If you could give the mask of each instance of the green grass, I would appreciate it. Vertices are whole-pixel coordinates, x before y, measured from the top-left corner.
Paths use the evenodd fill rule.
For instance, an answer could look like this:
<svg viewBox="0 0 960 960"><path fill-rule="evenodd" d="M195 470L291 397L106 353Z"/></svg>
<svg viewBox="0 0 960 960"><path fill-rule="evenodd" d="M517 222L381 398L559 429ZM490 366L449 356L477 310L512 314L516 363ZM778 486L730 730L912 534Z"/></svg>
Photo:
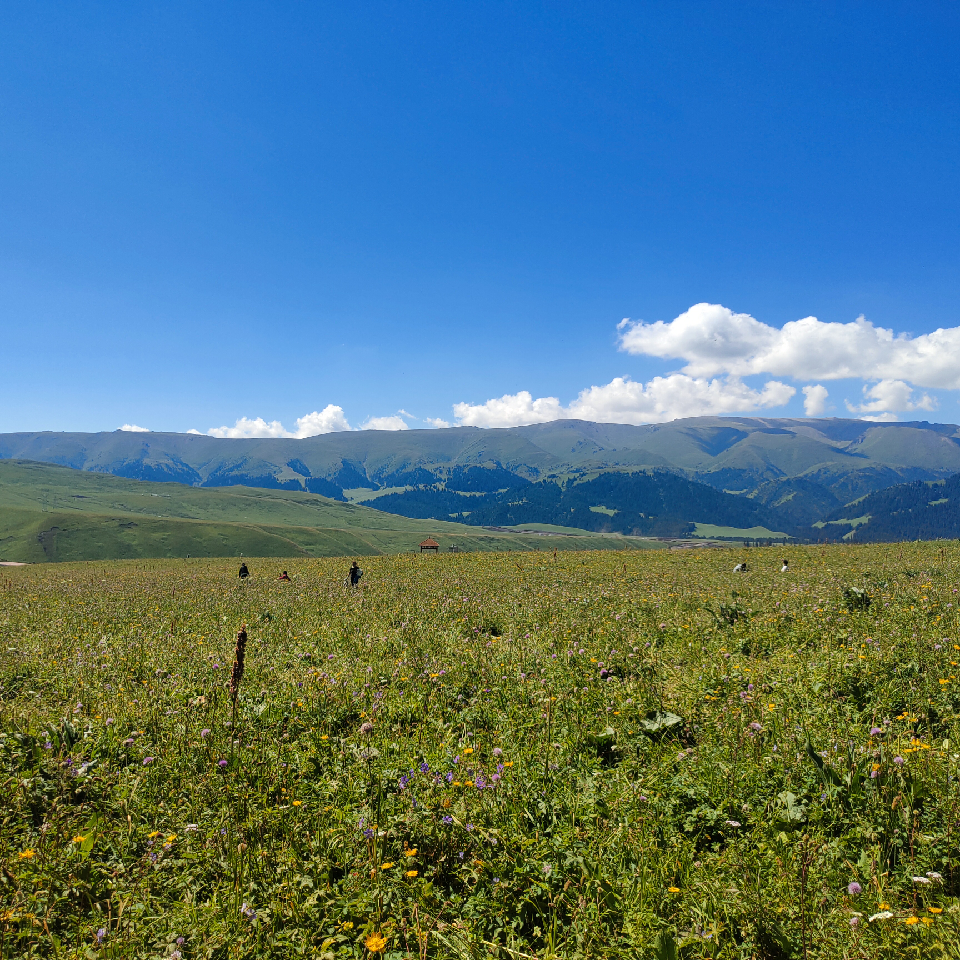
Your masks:
<svg viewBox="0 0 960 960"><path fill-rule="evenodd" d="M45 565L0 569L0 955L6 958L369 958L382 948L386 958L797 958L956 958L960 932L960 752L960 622L957 615L960 545L789 547L790 574L779 574L782 547L752 550L750 574L730 574L734 551L370 557L360 589L346 588L343 560L258 558L242 584L231 561L193 559ZM229 683L240 624L247 624L244 668L233 700Z"/></svg>
<svg viewBox="0 0 960 960"><path fill-rule="evenodd" d="M741 538L749 540L770 539L791 539L787 533L773 531L761 526L757 526L749 528L736 528L703 523L696 523L694 536L701 538L723 538L728 539Z"/></svg>
<svg viewBox="0 0 960 960"><path fill-rule="evenodd" d="M0 461L0 559L30 562L177 557L256 556L337 556L411 552L428 536L437 540L445 551L453 544L466 551L543 549L543 538L491 532L459 523L404 518L366 507L301 492L240 487L196 488L174 483L142 482L50 465L20 461ZM558 544L560 549L634 549L640 542L613 542L595 534L578 539L571 537Z"/></svg>

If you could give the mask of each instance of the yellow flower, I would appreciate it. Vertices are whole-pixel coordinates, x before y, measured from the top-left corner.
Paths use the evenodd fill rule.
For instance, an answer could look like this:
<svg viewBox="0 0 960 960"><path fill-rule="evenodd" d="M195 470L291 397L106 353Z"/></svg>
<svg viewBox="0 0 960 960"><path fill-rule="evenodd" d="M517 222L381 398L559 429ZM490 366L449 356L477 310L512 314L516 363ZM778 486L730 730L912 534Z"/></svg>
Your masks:
<svg viewBox="0 0 960 960"><path fill-rule="evenodd" d="M354 927L354 923L350 921L345 922L341 923L341 928L346 931L350 930Z"/></svg>
<svg viewBox="0 0 960 960"><path fill-rule="evenodd" d="M463 752L464 755L468 755L473 753L474 752L473 748L466 748Z"/></svg>
<svg viewBox="0 0 960 960"><path fill-rule="evenodd" d="M393 867L395 863L391 862L387 862L382 864L381 865L381 870L385 870Z"/></svg>
<svg viewBox="0 0 960 960"><path fill-rule="evenodd" d="M72 838L72 843L82 843L86 838L83 836L78 834Z"/></svg>
<svg viewBox="0 0 960 960"><path fill-rule="evenodd" d="M905 919L904 923L908 925L918 924L919 920L916 916L912 916Z"/></svg>
<svg viewBox="0 0 960 960"><path fill-rule="evenodd" d="M160 835L160 831L154 831L148 834L148 839L152 839Z"/></svg>
<svg viewBox="0 0 960 960"><path fill-rule="evenodd" d="M298 806L302 805L302 801L298 800L291 801L293 806Z"/></svg>
<svg viewBox="0 0 960 960"><path fill-rule="evenodd" d="M934 914L938 914L943 912L942 908L938 907L928 907L929 912Z"/></svg>
<svg viewBox="0 0 960 960"><path fill-rule="evenodd" d="M414 878L418 875L418 871L416 870L408 870L405 875L410 878Z"/></svg>
<svg viewBox="0 0 960 960"><path fill-rule="evenodd" d="M322 735L320 739L323 741L325 741L329 739L328 735Z"/></svg>
<svg viewBox="0 0 960 960"><path fill-rule="evenodd" d="M379 932L369 934L365 940L365 947L372 953L382 953L386 947L387 941L385 937Z"/></svg>
<svg viewBox="0 0 960 960"><path fill-rule="evenodd" d="M36 855L34 849L26 849L20 853L18 857L19 860L32 859Z"/></svg>
<svg viewBox="0 0 960 960"><path fill-rule="evenodd" d="M668 886L668 892L673 893L677 893L681 892L679 888L674 886L670 886L669 888Z"/></svg>
<svg viewBox="0 0 960 960"><path fill-rule="evenodd" d="M413 848L405 850L405 856L410 857L417 855L417 848Z"/></svg>

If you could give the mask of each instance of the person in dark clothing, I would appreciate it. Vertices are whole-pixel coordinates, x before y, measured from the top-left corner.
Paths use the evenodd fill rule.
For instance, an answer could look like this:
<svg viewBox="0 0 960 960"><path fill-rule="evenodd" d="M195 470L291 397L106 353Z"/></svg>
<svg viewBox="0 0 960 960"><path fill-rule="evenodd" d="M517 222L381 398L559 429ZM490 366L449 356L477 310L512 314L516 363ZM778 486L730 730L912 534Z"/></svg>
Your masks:
<svg viewBox="0 0 960 960"><path fill-rule="evenodd" d="M363 575L363 572L356 561L353 561L352 565L349 571L349 577L351 586L356 587L359 583Z"/></svg>
<svg viewBox="0 0 960 960"><path fill-rule="evenodd" d="M291 578L288 576L287 571L284 570L278 579L282 582L291 582Z"/></svg>
<svg viewBox="0 0 960 960"><path fill-rule="evenodd" d="M249 571L245 563L246 562L241 562L238 575L240 579L246 579L249 575Z"/></svg>

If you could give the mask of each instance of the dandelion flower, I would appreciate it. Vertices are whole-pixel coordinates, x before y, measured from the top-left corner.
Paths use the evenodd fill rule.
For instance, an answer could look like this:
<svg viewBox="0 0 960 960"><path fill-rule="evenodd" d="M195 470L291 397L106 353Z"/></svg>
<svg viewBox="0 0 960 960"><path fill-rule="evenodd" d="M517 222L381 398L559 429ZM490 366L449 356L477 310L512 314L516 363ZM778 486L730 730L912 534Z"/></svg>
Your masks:
<svg viewBox="0 0 960 960"><path fill-rule="evenodd" d="M669 887L668 888L668 892L673 893L677 893L681 892L679 887L671 886Z"/></svg>
<svg viewBox="0 0 960 960"><path fill-rule="evenodd" d="M908 925L913 925L918 923L920 919L915 916L910 916L912 917L905 918L904 923Z"/></svg>
<svg viewBox="0 0 960 960"><path fill-rule="evenodd" d="M82 835L78 834L72 838L72 843L83 843L86 838Z"/></svg>
<svg viewBox="0 0 960 960"><path fill-rule="evenodd" d="M409 878L414 878L418 875L418 871L413 869L406 871L405 875Z"/></svg>
<svg viewBox="0 0 960 960"><path fill-rule="evenodd" d="M392 862L388 862L381 864L381 870L391 869L394 865L394 863Z"/></svg>
<svg viewBox="0 0 960 960"><path fill-rule="evenodd" d="M413 848L405 850L405 856L410 857L417 855L417 848Z"/></svg>
<svg viewBox="0 0 960 960"><path fill-rule="evenodd" d="M368 935L364 942L366 949L372 953L383 953L388 942L381 932L376 932Z"/></svg>
<svg viewBox="0 0 960 960"><path fill-rule="evenodd" d="M31 859L36 855L34 850L28 848L23 851L18 855L18 859L22 860Z"/></svg>
<svg viewBox="0 0 960 960"><path fill-rule="evenodd" d="M939 914L943 912L943 909L939 907L928 907L929 912L935 914Z"/></svg>
<svg viewBox="0 0 960 960"><path fill-rule="evenodd" d="M291 801L293 806L298 806L302 805L302 801L298 800Z"/></svg>

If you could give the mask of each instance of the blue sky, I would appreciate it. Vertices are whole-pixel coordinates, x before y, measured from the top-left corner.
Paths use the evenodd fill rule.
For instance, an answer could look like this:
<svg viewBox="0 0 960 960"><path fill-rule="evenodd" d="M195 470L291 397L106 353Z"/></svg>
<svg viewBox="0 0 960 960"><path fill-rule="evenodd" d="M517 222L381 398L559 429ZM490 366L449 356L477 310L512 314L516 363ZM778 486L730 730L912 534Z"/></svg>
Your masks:
<svg viewBox="0 0 960 960"><path fill-rule="evenodd" d="M8 4L0 37L0 430L101 430L128 424L159 430L303 435L329 429L450 423L502 425L563 416L641 422L707 413L810 414L957 421L960 417L960 185L960 9L954 4L520 3L168 4Z"/></svg>

